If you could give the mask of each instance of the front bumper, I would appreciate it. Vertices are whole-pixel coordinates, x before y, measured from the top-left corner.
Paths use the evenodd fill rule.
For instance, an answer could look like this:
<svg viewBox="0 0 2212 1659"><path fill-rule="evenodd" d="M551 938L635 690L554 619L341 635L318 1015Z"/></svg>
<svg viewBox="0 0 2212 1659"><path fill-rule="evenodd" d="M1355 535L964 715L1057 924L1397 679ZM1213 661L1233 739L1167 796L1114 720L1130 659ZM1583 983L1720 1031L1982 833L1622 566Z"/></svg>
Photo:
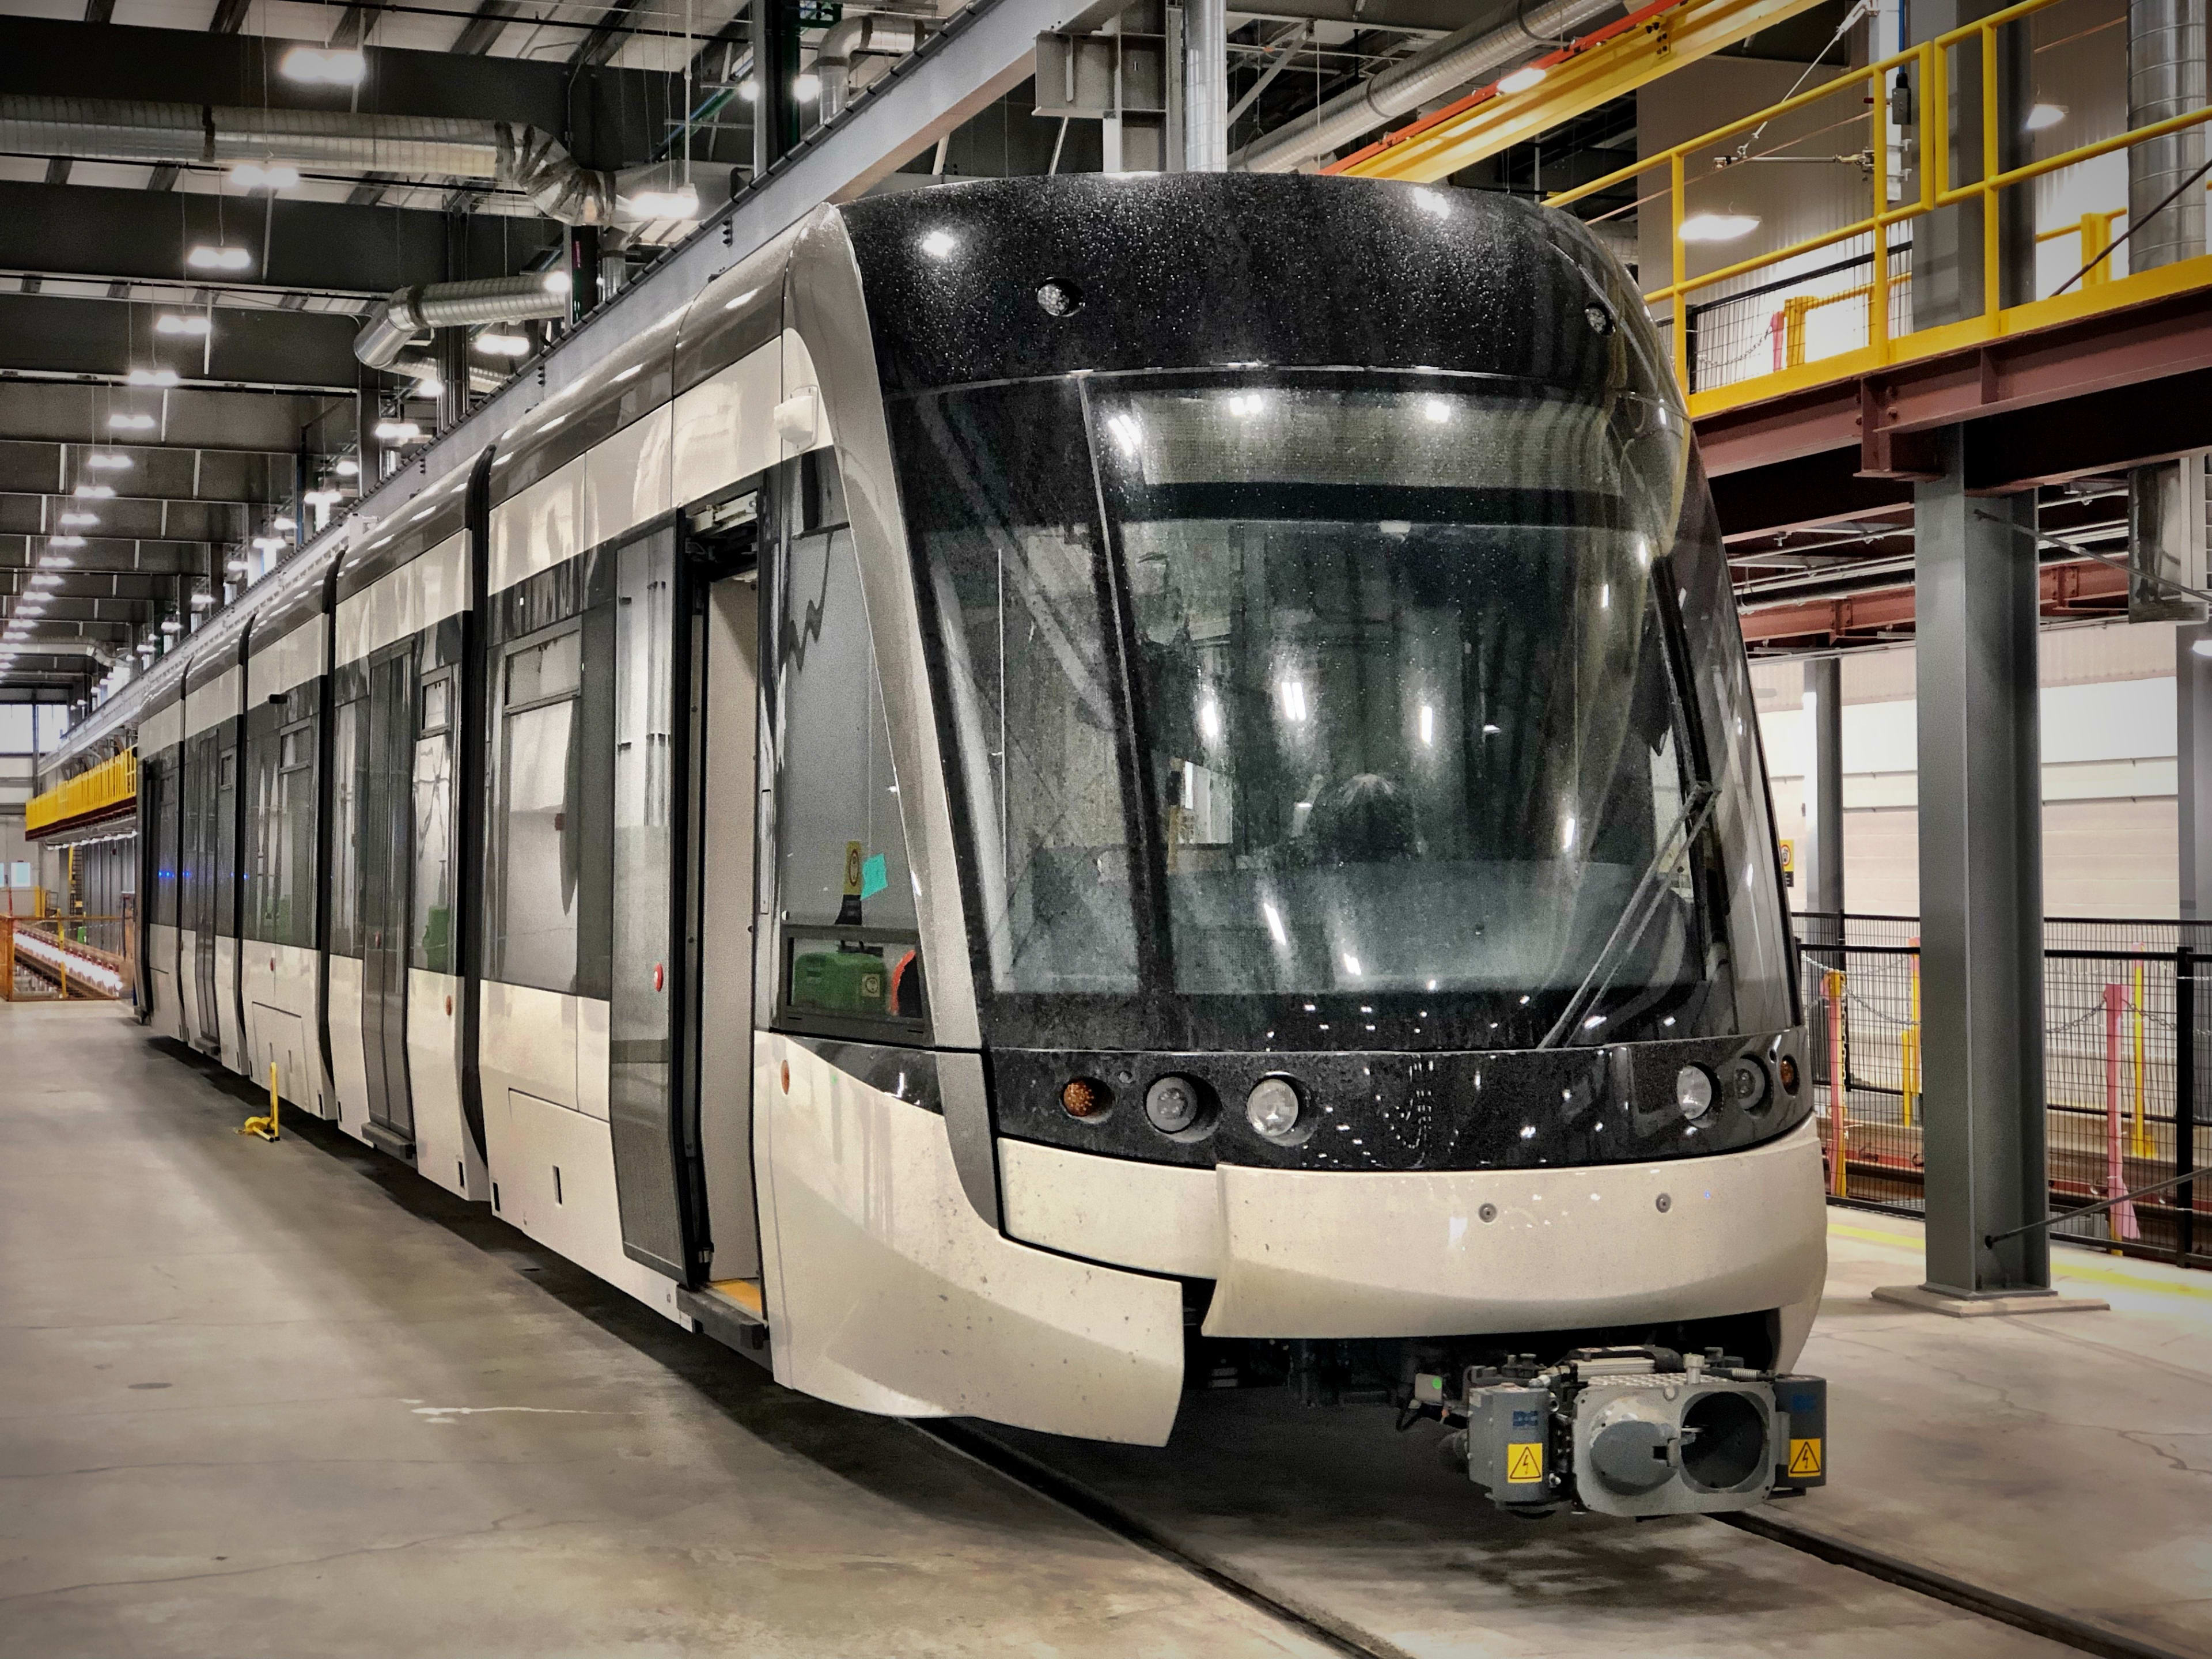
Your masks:
<svg viewBox="0 0 2212 1659"><path fill-rule="evenodd" d="M1206 1170L1138 1164L1006 1139L999 1146L1006 1231L1013 1237L1090 1260L1216 1282L1203 1330L1206 1336L1300 1339L1408 1337L1585 1329L1784 1310L1781 1364L1792 1359L1819 1297L1826 1263L1820 1145L1811 1123L1742 1152L1646 1163L1527 1170L1364 1174L1221 1166Z"/></svg>

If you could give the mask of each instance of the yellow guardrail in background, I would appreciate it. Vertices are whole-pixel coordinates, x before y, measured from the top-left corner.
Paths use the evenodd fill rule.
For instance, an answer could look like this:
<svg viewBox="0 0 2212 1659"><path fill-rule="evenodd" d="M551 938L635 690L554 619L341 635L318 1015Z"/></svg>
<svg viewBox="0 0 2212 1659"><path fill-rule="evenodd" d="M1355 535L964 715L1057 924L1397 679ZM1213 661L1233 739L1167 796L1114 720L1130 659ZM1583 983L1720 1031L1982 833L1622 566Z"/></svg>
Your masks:
<svg viewBox="0 0 2212 1659"><path fill-rule="evenodd" d="M1666 184L1632 204L1638 209L1664 194L1668 200L1671 280L1644 297L1671 313L1674 368L1696 416L2167 295L2212 286L2212 255L2199 256L2006 307L2002 301L2002 192L2053 173L2212 121L2209 106L2003 171L1992 170L2002 147L1996 33L2063 0L2024 0L1879 62L1839 72L1821 85L1547 199L1548 206L1565 207L1665 169ZM1787 115L1839 95L1856 100L1868 124L1869 213L1850 222L1692 277L1683 229L1689 158ZM1872 238L1866 345L1701 392L1692 389L1686 313L1691 295L1863 236ZM1892 336L1891 293L1911 278L1890 273L1891 231L1951 206L1981 203L1984 289L1981 316ZM1981 88L1981 177L1952 185L1951 53L1971 42L1977 46ZM1917 73L1920 140L1918 196L1891 206L1887 79L1901 70ZM2078 228L2085 241L2109 239L2109 215L2104 226ZM2087 246L2084 264L2102 250Z"/></svg>
<svg viewBox="0 0 2212 1659"><path fill-rule="evenodd" d="M61 823L109 810L135 800L137 784L136 750L128 750L31 799L25 809L25 832L32 836Z"/></svg>

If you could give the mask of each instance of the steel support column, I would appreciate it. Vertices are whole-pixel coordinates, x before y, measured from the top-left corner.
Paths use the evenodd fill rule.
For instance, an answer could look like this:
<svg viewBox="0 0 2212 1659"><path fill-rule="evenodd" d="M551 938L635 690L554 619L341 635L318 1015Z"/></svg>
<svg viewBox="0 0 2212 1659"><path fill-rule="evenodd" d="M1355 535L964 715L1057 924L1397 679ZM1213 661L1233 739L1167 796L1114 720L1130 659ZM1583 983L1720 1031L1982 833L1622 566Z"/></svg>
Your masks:
<svg viewBox="0 0 2212 1659"><path fill-rule="evenodd" d="M761 178L799 142L801 117L794 88L799 72L800 39L797 9L792 0L750 0L756 97L752 106L754 133L754 178Z"/></svg>
<svg viewBox="0 0 2212 1659"><path fill-rule="evenodd" d="M1989 1247L1984 1237L2042 1219L2047 1212L2042 998L2041 788L2038 693L2038 567L2033 544L2012 526L2034 527L2034 495L1978 499L1966 494L1960 428L1936 436L1944 477L1917 486L1917 582L1918 870L1921 905L1927 1285L1951 1297L2045 1291L2050 1282L2047 1239L2039 1231Z"/></svg>
<svg viewBox="0 0 2212 1659"><path fill-rule="evenodd" d="M1840 660L1835 657L1808 659L1803 666L1802 706L1808 727L1802 846L1797 860L1799 910L1839 916L1845 906L1843 856L1843 775L1841 744ZM1830 923L1808 923L1804 933L1808 943L1841 943L1840 937L1830 937Z"/></svg>

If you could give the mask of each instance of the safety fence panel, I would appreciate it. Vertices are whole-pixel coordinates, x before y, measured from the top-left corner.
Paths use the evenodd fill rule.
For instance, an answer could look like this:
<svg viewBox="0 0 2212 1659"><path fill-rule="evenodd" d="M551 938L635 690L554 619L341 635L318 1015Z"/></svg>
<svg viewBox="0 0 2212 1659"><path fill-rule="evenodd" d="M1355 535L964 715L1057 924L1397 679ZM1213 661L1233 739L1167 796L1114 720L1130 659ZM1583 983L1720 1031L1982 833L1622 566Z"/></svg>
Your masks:
<svg viewBox="0 0 2212 1659"><path fill-rule="evenodd" d="M2138 1254L2212 1264L2212 1179L2143 1192L2206 1167L2212 1156L2212 1113L2205 1100L2212 1030L2212 923L2053 917L2045 921L2043 1028L2044 1088L2050 1206L2056 1215L2122 1199L2115 1206L2058 1222L2052 1232ZM1924 1208L1925 1063L1917 918L1801 912L1796 919L1813 1085L1832 1198L1912 1214Z"/></svg>

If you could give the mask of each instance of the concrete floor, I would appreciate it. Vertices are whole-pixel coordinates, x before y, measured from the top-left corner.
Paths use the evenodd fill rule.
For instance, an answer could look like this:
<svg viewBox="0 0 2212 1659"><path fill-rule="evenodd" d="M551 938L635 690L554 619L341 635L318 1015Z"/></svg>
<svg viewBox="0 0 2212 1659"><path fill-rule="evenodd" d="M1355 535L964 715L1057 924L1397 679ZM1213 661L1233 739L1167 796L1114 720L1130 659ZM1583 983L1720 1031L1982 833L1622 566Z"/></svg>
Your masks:
<svg viewBox="0 0 2212 1659"><path fill-rule="evenodd" d="M747 1361L665 1323L491 1218L318 1125L272 1146L235 1135L246 1095L97 1006L0 1007L0 1656L272 1654L1274 1655L1330 1651L1290 1626L897 1425L782 1392ZM1768 1512L1800 1528L1852 1540L2185 1654L2212 1650L2212 1277L2066 1250L2060 1267L2112 1314L1958 1322L1870 1303L1871 1287L1917 1277L1914 1229L1883 1217L1836 1212L1830 1297L1805 1364L1832 1376L1832 1486ZM1373 1411L1305 1413L1261 1391L1194 1397L1164 1452L1003 1436L1132 1510L1179 1546L1399 1655L1886 1656L2052 1656L2070 1650L1712 1522L1510 1521L1437 1467L1426 1430L1396 1437Z"/></svg>

